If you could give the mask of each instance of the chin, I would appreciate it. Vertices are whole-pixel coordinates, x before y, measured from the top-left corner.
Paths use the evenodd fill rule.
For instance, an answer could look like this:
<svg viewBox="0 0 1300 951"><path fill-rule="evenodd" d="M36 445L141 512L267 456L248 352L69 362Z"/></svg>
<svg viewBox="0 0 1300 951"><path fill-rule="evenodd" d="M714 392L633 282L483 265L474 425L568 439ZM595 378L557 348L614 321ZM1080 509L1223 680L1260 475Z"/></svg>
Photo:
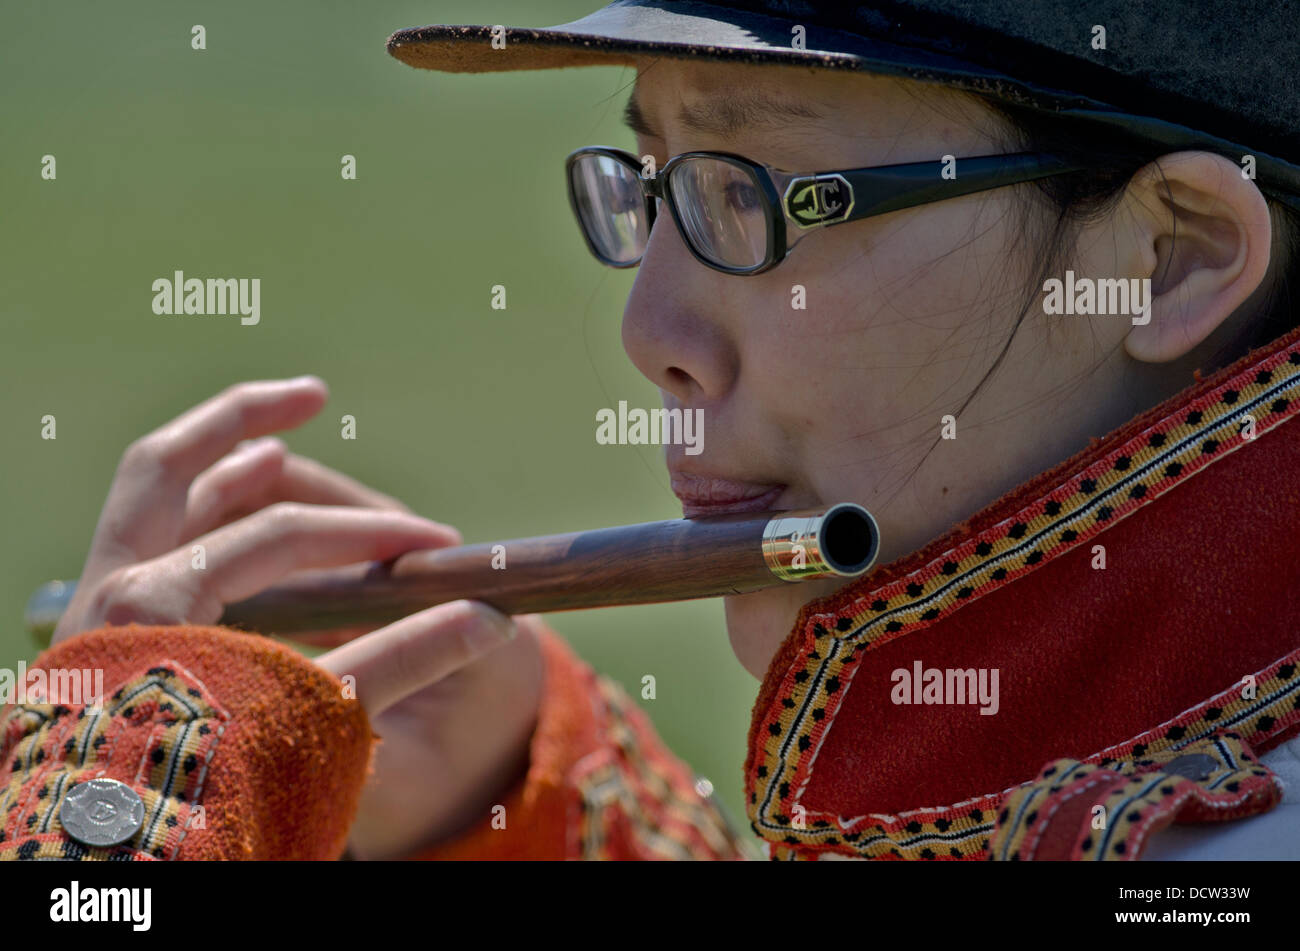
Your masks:
<svg viewBox="0 0 1300 951"><path fill-rule="evenodd" d="M777 652L791 632L800 611L806 603L834 592L843 583L835 580L789 583L748 594L727 596L723 599L728 637L734 653L743 667L758 680L763 680Z"/></svg>

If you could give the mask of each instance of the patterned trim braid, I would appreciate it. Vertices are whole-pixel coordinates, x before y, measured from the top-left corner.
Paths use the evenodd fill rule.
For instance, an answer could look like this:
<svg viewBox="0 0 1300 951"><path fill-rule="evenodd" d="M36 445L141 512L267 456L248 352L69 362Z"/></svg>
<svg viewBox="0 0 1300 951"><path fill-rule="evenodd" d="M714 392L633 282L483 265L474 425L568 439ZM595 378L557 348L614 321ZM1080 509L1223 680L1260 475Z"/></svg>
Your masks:
<svg viewBox="0 0 1300 951"><path fill-rule="evenodd" d="M596 677L597 694L603 705L606 746L577 762L573 771L579 817L569 825L577 834L569 854L585 859L648 859L679 860L758 857L744 852L745 841L736 836L712 796L700 794L693 776L661 748L648 719L619 686L604 676Z"/></svg>
<svg viewBox="0 0 1300 951"><path fill-rule="evenodd" d="M201 798L210 765L230 717L195 676L178 663L166 660L124 682L101 707L29 703L12 706L0 727L0 761L8 765L9 779L0 795L0 859L147 860L174 859L190 827L203 821ZM144 802L145 818L140 830L127 842L109 849L87 847L66 835L58 816L66 795L82 781L110 777L131 786Z"/></svg>
<svg viewBox="0 0 1300 951"><path fill-rule="evenodd" d="M1068 853L1050 857L1090 860L1137 860L1146 836L1177 818L1190 822L1220 821L1261 812L1280 801L1283 792L1274 773L1260 765L1239 734L1224 732L1190 746L1164 749L1139 760L1110 761L1111 766L1064 759L1048 765L1037 782L1021 787L1009 796L1000 814L988 859L1030 860L1042 857L1042 846L1055 824L1069 840ZM1179 760L1186 761L1193 754L1203 762L1195 780L1178 772Z"/></svg>

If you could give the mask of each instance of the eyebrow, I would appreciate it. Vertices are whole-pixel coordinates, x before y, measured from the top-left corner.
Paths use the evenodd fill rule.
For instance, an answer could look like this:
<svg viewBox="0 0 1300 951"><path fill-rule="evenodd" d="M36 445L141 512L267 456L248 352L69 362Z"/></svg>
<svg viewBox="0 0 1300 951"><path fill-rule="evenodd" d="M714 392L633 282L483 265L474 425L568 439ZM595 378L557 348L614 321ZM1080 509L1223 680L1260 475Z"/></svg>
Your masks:
<svg viewBox="0 0 1300 951"><path fill-rule="evenodd" d="M825 118L822 113L803 103L775 98L753 90L716 96L694 105L682 105L678 114L679 123L687 130L726 137L733 136L746 127L772 128L781 126L788 121L813 120ZM635 133L654 138L663 137L653 120L646 115L633 92L624 110L623 121Z"/></svg>

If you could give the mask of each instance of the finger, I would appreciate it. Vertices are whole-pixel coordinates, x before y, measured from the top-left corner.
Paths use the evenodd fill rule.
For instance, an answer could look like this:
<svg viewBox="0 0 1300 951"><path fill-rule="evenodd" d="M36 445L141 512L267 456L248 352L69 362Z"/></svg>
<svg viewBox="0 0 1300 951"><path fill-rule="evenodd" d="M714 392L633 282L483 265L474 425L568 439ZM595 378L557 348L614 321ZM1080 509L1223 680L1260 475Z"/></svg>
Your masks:
<svg viewBox="0 0 1300 951"><path fill-rule="evenodd" d="M408 507L401 502L315 460L292 453L288 459L281 478L275 489L282 499L322 505L338 505L407 511Z"/></svg>
<svg viewBox="0 0 1300 951"><path fill-rule="evenodd" d="M325 402L328 390L320 379L308 376L290 380L243 383L231 387L132 444L125 453L116 474L97 529L86 569L99 576L121 565L143 561L171 549L180 537L189 485L197 475L231 451L240 441L298 426L316 414Z"/></svg>
<svg viewBox="0 0 1300 951"><path fill-rule="evenodd" d="M403 503L313 459L292 453L286 456L279 476L267 487L261 496L243 501L244 511L227 513L227 520L233 520L232 515L246 515L259 508L281 501L293 501L319 505L338 505L404 511L410 511Z"/></svg>
<svg viewBox="0 0 1300 951"><path fill-rule="evenodd" d="M340 677L350 675L355 678L356 696L372 718L411 694L444 678L513 638L517 631L508 616L480 602L458 601L434 607L410 616L317 658L316 663Z"/></svg>
<svg viewBox="0 0 1300 951"><path fill-rule="evenodd" d="M105 624L147 623L154 624L183 623L208 624L218 622L226 605L253 595L295 571L338 566L373 560L388 560L410 550L444 547L455 540L447 527L411 514L338 507L317 507L281 502L229 526L225 526L163 556L114 570L89 590L76 615L68 617L66 630L85 630Z"/></svg>
<svg viewBox="0 0 1300 951"><path fill-rule="evenodd" d="M299 503L279 503L194 540L204 547L205 569L193 572L205 598L216 598L222 606L247 598L296 571L333 567L368 561L385 561L411 550L448 547L460 543L459 533L447 526L409 513L335 506L312 506ZM166 556L181 570L193 559L189 545Z"/></svg>
<svg viewBox="0 0 1300 951"><path fill-rule="evenodd" d="M277 502L292 501L318 505L339 505L410 512L405 504L313 459L287 452L282 442L273 436L244 444L200 475L191 486L188 494L185 523L179 539L184 541L244 517Z"/></svg>
<svg viewBox="0 0 1300 951"><path fill-rule="evenodd" d="M180 535L180 541L192 539L234 519L233 515L243 509L252 511L265 505L256 503L266 496L279 479L286 461L287 451L283 443L274 437L265 437L241 445L203 473L193 482L188 491L184 523Z"/></svg>

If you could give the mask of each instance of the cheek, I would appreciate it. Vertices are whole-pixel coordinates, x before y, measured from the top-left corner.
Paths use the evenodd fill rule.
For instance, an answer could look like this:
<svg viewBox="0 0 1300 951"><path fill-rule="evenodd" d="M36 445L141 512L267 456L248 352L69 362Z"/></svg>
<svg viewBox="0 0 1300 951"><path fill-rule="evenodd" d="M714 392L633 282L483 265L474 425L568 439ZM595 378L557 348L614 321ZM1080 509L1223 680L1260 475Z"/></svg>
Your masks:
<svg viewBox="0 0 1300 951"><path fill-rule="evenodd" d="M854 499L870 505L897 492L939 434L944 414L956 414L996 357L1019 311L1024 284L1009 268L1007 212L987 201L954 201L954 208L939 207L855 224L809 236L797 249L781 286L768 291L782 306L767 305L759 334L749 338L747 357L764 395L762 414L784 432L795 451L793 464L821 499ZM805 310L790 307L793 284L803 286Z"/></svg>
<svg viewBox="0 0 1300 951"><path fill-rule="evenodd" d="M807 436L834 439L870 430L881 445L894 448L936 425L945 392L956 399L975 385L977 373L964 391L966 373L986 368L979 358L991 343L987 312L1000 309L998 268L1005 270L1005 232L989 225L977 206L855 223L806 237L789 260L789 271L750 307L750 314L763 313L759 334L750 336L747 356L759 379L783 386L781 407L788 421L798 424ZM922 414L935 408L934 421Z"/></svg>

